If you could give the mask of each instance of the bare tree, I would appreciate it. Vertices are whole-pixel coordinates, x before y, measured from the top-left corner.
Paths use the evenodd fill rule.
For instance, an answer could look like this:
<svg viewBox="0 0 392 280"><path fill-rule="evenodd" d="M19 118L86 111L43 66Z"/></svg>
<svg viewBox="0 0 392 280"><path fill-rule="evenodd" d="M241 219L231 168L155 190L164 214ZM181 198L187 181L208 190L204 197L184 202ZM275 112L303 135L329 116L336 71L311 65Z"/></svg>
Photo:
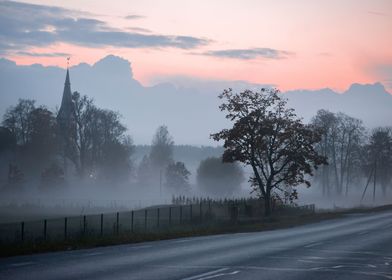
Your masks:
<svg viewBox="0 0 392 280"><path fill-rule="evenodd" d="M138 182L141 186L152 188L151 191L155 192L154 188L159 186L159 193L163 192L162 191L162 186L165 175L165 172L169 164L173 163L173 149L174 143L173 139L168 130L167 126L161 125L163 126L158 127L153 137L150 151L148 155L144 157L138 168Z"/></svg>
<svg viewBox="0 0 392 280"><path fill-rule="evenodd" d="M342 195L344 189L346 197L348 195L349 187L358 176L359 169L361 158L361 147L363 143L365 129L361 120L353 118L342 113L334 113L324 110L320 110L312 120L312 125L317 129L321 131L322 140L317 144L316 148L318 152L327 158L328 164L322 167L316 178L321 178L321 182L323 194L329 195L332 191L338 195Z"/></svg>
<svg viewBox="0 0 392 280"><path fill-rule="evenodd" d="M76 133L74 141L77 147L77 167L82 178L87 174L91 177L97 176L97 173L101 173L101 178L119 178L128 172L131 165L130 158L133 151L133 146L131 138L126 135L126 127L121 123L119 114L113 111L98 108L94 105L93 100L85 96L81 96L78 92L74 92L72 96L75 108Z"/></svg>
<svg viewBox="0 0 392 280"><path fill-rule="evenodd" d="M94 120L93 118L94 112L96 109L93 103L93 100L84 95L85 96L81 96L79 92L73 92L72 98L74 103L75 113L75 119L77 127L76 131L75 140L76 146L78 150L78 160L79 174L84 177L90 161L91 163L91 156L89 159L89 152L91 148L92 142L92 129Z"/></svg>
<svg viewBox="0 0 392 280"><path fill-rule="evenodd" d="M342 194L345 182L346 180L346 194L348 191L348 186L350 179L350 173L352 169L354 161L358 154L356 154L361 143L364 131L364 128L361 120L353 118L342 113L337 113L338 125L332 135L333 146L332 155L332 162L333 162L337 194Z"/></svg>
<svg viewBox="0 0 392 280"><path fill-rule="evenodd" d="M387 188L392 185L392 176L391 172L392 168L392 130L389 128L377 128L372 131L369 141L369 144L365 146L365 151L366 157L363 165L368 178L368 184L372 178L373 182L373 200L375 200L376 190L377 184L381 185L383 193L385 196Z"/></svg>
<svg viewBox="0 0 392 280"><path fill-rule="evenodd" d="M153 138L152 143L151 149L149 157L152 165L156 168L160 169L164 169L173 159L173 147L174 143L173 139L168 130L167 126L163 126L159 126Z"/></svg>
<svg viewBox="0 0 392 280"><path fill-rule="evenodd" d="M30 157L30 162L34 163L31 169L42 169L50 165L57 160L57 157L60 152L60 147L58 143L56 118L53 113L44 107L39 107L30 112L29 119L29 124L30 130L28 138L31 140L26 144L24 150L24 154Z"/></svg>
<svg viewBox="0 0 392 280"><path fill-rule="evenodd" d="M25 145L30 141L29 137L31 134L31 129L30 116L31 112L35 109L35 101L26 99L19 99L17 105L13 106L8 109L3 117L3 125L9 129L16 137L17 141L17 144L21 145Z"/></svg>
<svg viewBox="0 0 392 280"><path fill-rule="evenodd" d="M59 148L57 134L57 126L56 119L51 111L42 106L35 108L35 101L31 100L24 100L20 99L17 105L9 108L4 116L3 123L11 134L15 137L17 149L13 161L17 162L19 167L26 173L27 177L36 173L40 174L43 168L48 166L55 161L59 152Z"/></svg>
<svg viewBox="0 0 392 280"><path fill-rule="evenodd" d="M316 148L319 153L323 156L328 159L331 155L332 148L331 145L332 142L331 139L337 125L337 119L334 113L330 112L326 110L319 110L316 115L311 122L314 127L320 131L322 137L320 142L316 144ZM330 180L331 174L330 164L322 165L319 171L315 173L315 176L318 180L321 176L321 181L322 191L323 195L331 195L331 184Z"/></svg>

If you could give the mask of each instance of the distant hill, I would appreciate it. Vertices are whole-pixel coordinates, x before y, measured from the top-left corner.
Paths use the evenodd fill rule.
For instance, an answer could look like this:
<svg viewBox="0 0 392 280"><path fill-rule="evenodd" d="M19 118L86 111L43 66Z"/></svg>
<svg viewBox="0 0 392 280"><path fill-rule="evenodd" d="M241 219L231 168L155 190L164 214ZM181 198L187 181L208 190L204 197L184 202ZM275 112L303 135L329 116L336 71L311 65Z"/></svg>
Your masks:
<svg viewBox="0 0 392 280"><path fill-rule="evenodd" d="M384 86L379 82L374 84L352 84L349 89L340 94L335 92L330 89L324 89L312 91L308 90L291 91L284 93L289 101L289 105L296 109L297 113L303 117L307 121L311 119L319 109L327 109L334 112L343 112L349 115L363 120L366 126L370 127L383 126L392 126L392 95L385 90Z"/></svg>
<svg viewBox="0 0 392 280"><path fill-rule="evenodd" d="M247 88L256 89L266 85L251 84L241 81L216 81L194 80L183 78L171 83L160 83L151 87L144 86L134 79L130 62L117 56L110 55L102 59L93 65L81 64L70 68L71 89L94 98L98 106L118 111L123 115L125 123L136 144L147 144L151 142L152 135L159 125L166 124L174 138L176 144L209 145L217 145L208 136L213 133L229 125L218 108L219 102L217 95L225 88L231 87L235 90L241 90ZM392 125L392 95L388 93L380 83L368 85L353 84L346 92L338 93L328 89L314 90L301 90L286 92L285 96L289 99L289 104L295 108L298 114L308 121L315 114L318 109L324 108L335 112L341 111L363 120L368 127ZM7 107L16 104L18 98L28 98L37 100L37 104L43 104L54 110L60 104L65 76L65 70L58 67L46 67L36 64L28 66L19 66L7 59L0 59L0 115L3 115Z"/></svg>

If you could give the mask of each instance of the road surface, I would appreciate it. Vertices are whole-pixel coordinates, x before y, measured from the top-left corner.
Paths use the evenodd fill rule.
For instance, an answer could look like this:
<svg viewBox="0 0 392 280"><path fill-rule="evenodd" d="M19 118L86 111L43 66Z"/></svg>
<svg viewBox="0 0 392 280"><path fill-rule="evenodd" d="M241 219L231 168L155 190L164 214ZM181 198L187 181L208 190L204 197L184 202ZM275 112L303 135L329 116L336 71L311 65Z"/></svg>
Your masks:
<svg viewBox="0 0 392 280"><path fill-rule="evenodd" d="M331 220L288 229L251 233L230 234L151 242L129 245L123 245L81 250L32 255L0 259L0 279L54 279L58 280L65 279L181 279L185 280L230 279L347 279L392 279L392 211L364 214L353 214L341 219Z"/></svg>

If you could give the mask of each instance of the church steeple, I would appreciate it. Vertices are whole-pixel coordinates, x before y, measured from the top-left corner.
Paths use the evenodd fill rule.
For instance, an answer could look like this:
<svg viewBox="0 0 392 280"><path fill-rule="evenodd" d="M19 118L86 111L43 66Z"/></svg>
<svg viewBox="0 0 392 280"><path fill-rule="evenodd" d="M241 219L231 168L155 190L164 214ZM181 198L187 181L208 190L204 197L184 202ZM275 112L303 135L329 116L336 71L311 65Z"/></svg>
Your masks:
<svg viewBox="0 0 392 280"><path fill-rule="evenodd" d="M61 126L62 125L66 125L73 120L74 114L74 104L72 98L71 86L70 82L69 69L67 68L66 76L63 93L62 100L59 112L57 118Z"/></svg>
<svg viewBox="0 0 392 280"><path fill-rule="evenodd" d="M66 76L65 85L69 85L70 86L69 70L68 68L67 68Z"/></svg>
<svg viewBox="0 0 392 280"><path fill-rule="evenodd" d="M62 145L64 165L64 173L67 174L67 158L76 164L77 164L77 160L75 155L77 154L76 141L77 130L75 108L74 102L72 98L71 86L70 79L69 70L67 66L66 78L65 79L63 94L61 105L57 117L58 130Z"/></svg>

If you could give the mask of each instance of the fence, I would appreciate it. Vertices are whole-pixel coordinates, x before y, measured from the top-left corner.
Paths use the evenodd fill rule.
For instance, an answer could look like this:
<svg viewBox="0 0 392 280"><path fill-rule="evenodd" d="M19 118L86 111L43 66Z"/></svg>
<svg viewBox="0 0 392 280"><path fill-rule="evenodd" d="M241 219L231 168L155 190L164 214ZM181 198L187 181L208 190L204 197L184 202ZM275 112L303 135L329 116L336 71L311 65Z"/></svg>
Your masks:
<svg viewBox="0 0 392 280"><path fill-rule="evenodd" d="M94 215L88 215L73 217L66 217L59 219L47 219L39 221L31 221L18 223L0 224L0 244L8 244L28 242L35 243L51 241L60 241L84 238L89 237L109 237L123 234L146 233L157 233L161 231L176 230L188 225L196 226L210 223L225 222L233 222L259 220L263 213L262 205L259 200L242 200L240 201L227 201L223 202L209 201L203 201L196 204L153 207L138 210ZM282 213L293 214L310 213L314 212L314 205L299 207L278 207L277 211Z"/></svg>

